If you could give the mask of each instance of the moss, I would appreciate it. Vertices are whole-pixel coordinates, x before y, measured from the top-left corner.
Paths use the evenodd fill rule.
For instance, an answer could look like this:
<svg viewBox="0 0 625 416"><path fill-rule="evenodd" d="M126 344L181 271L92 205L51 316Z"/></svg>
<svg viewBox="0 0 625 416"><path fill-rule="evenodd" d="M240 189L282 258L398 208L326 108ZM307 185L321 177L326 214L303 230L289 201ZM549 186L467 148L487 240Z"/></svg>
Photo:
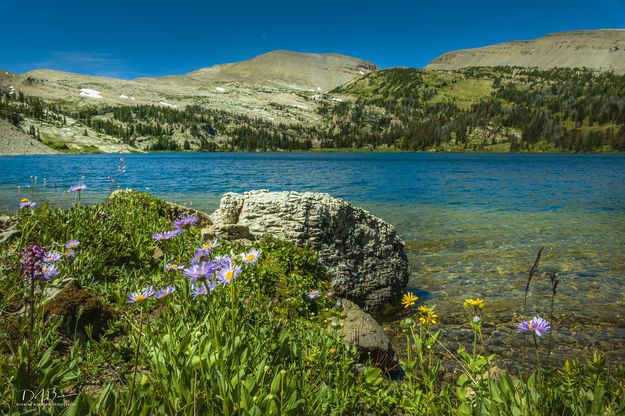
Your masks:
<svg viewBox="0 0 625 416"><path fill-rule="evenodd" d="M58 315L64 318L64 328L68 335L72 336L74 331L86 334L86 327L91 325L93 337L97 339L104 331L108 325L108 321L114 319L113 309L101 301L89 291L80 287L78 282L72 281L64 288L50 301L45 304L45 316Z"/></svg>
<svg viewBox="0 0 625 416"><path fill-rule="evenodd" d="M19 345L22 341L24 337L24 332L21 328L19 318L14 316L7 316L0 320L0 352L11 352L11 346L15 345Z"/></svg>

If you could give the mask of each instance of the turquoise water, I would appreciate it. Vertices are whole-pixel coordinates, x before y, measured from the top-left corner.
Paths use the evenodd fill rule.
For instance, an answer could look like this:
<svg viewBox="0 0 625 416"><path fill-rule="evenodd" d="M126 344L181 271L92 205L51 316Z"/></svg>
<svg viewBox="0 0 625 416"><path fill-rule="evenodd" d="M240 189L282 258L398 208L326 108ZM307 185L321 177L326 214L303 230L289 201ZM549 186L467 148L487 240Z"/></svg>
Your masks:
<svg viewBox="0 0 625 416"><path fill-rule="evenodd" d="M412 269L411 286L442 308L458 305L466 296L481 296L496 305L522 300L526 275L539 248L546 247L540 271L558 271L562 280L556 304L579 314L619 315L625 303L625 155L513 154L309 153L160 153L139 155L125 155L128 170L117 178L117 185L150 192L161 197L208 211L216 209L221 193L256 189L318 191L351 201L395 225L406 246ZM115 174L119 155L59 155L41 156L0 157L0 210L14 210L21 195L30 197L29 183L36 179L40 189L45 177L47 191L35 195L35 200L45 198L61 205L68 203L62 191L83 179L89 188L84 194L85 199L92 201L103 199L112 186L107 176ZM544 300L548 293L547 279L540 273L532 293L537 300Z"/></svg>

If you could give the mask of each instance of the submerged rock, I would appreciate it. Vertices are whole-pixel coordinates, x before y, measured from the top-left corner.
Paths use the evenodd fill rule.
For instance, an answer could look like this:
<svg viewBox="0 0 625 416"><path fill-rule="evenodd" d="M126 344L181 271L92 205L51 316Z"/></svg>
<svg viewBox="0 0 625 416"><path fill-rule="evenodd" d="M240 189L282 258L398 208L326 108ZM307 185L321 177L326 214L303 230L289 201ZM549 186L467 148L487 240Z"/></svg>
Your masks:
<svg viewBox="0 0 625 416"><path fill-rule="evenodd" d="M364 210L344 201L322 193L276 192L261 190L242 194L228 193L223 196L219 208L211 216L213 225L207 233L220 238L258 238L266 234L301 245L307 245L318 252L320 264L327 270L337 291L368 311L380 311L385 306L397 303L409 279L409 268L403 242L399 238L394 227Z"/></svg>

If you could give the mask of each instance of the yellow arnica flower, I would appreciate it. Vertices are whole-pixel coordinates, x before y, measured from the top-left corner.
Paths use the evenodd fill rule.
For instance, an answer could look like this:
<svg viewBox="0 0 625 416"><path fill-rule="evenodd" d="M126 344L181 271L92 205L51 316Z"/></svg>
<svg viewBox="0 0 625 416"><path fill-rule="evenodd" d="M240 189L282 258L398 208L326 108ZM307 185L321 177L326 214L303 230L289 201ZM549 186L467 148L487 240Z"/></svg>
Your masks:
<svg viewBox="0 0 625 416"><path fill-rule="evenodd" d="M27 203L31 201L27 198L21 198L20 201L22 203Z"/></svg>
<svg viewBox="0 0 625 416"><path fill-rule="evenodd" d="M471 307L471 306L477 309L483 309L485 305L485 301L479 298L475 299L466 299L464 303L464 307L467 308Z"/></svg>
<svg viewBox="0 0 625 416"><path fill-rule="evenodd" d="M417 302L418 298L412 293L409 292L404 294L402 298L401 303L406 308L408 308L412 306Z"/></svg>
<svg viewBox="0 0 625 416"><path fill-rule="evenodd" d="M418 311L420 316L419 318L419 322L423 325L435 325L437 322L438 316L434 311L433 309L425 306L419 306Z"/></svg>

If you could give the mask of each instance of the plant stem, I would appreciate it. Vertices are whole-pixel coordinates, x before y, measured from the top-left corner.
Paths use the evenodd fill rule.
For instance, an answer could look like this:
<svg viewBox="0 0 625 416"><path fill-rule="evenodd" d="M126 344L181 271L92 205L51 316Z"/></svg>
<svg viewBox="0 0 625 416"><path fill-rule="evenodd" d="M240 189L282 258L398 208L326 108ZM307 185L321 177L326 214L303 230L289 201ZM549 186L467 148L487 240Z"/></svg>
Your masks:
<svg viewBox="0 0 625 416"><path fill-rule="evenodd" d="M32 372L31 373L32 367L33 341L34 323L34 297L35 285L34 278L31 277L30 282L30 294L29 298L30 314L29 337L29 350L28 367L28 371L29 377L33 380L34 378Z"/></svg>
<svg viewBox="0 0 625 416"><path fill-rule="evenodd" d="M130 392L129 398L126 410L126 415L128 415L132 402L136 380L136 376L138 364L138 357L140 348L142 331L143 313L143 308L141 308L140 311L139 332L137 342L135 353L135 364L133 372L133 377Z"/></svg>
<svg viewBox="0 0 625 416"><path fill-rule="evenodd" d="M474 361L476 359L477 351L477 330L474 326L473 330L474 330L473 350L473 357Z"/></svg>
<svg viewBox="0 0 625 416"><path fill-rule="evenodd" d="M554 306L555 290L555 286L552 290L551 302L550 307L550 319L549 321L553 328L553 314ZM548 334L548 349L547 366L549 366L550 360L550 356L552 348L552 330L550 330Z"/></svg>
<svg viewBox="0 0 625 416"><path fill-rule="evenodd" d="M540 361L538 347L538 343L537 339L536 334L537 333L533 332L534 344L535 348L536 360L536 368L539 368L540 366Z"/></svg>
<svg viewBox="0 0 625 416"><path fill-rule="evenodd" d="M541 256L542 252L544 249L544 247L541 247L541 248L538 252L534 263L529 273L525 291L524 302L524 309L526 309L527 301L527 297L531 280L535 274L537 268L540 261Z"/></svg>

